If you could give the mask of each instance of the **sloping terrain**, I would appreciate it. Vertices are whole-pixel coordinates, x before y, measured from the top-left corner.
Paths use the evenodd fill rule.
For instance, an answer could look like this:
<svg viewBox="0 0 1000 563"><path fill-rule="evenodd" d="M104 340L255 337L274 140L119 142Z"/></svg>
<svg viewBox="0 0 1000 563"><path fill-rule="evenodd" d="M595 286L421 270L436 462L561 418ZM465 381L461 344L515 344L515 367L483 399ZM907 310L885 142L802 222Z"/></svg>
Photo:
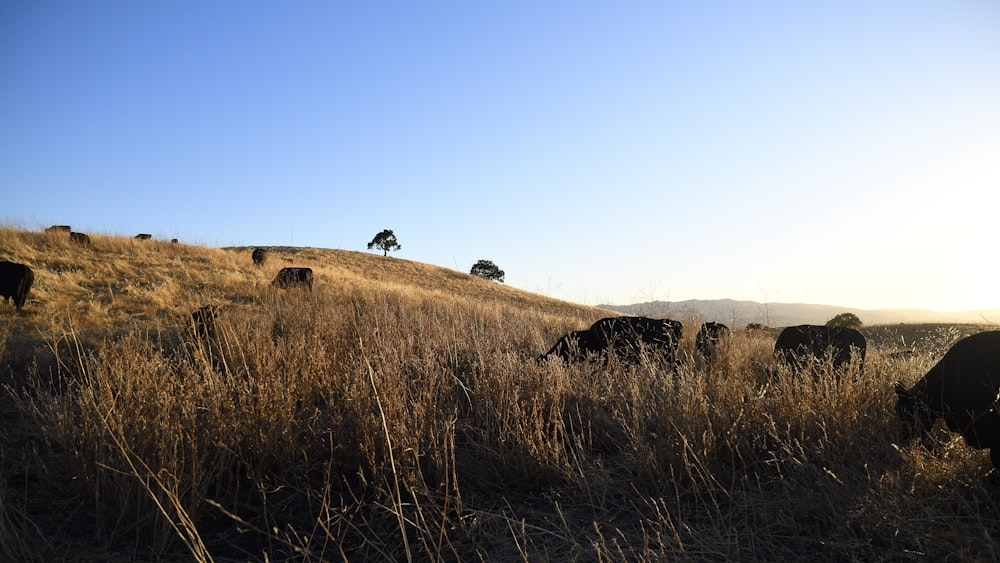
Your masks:
<svg viewBox="0 0 1000 563"><path fill-rule="evenodd" d="M250 257L251 248L240 247L217 249L158 241L142 241L124 237L91 236L90 246L74 245L65 233L45 233L0 229L0 259L28 264L36 275L23 318L3 320L14 323L19 332L34 332L44 336L60 328L60 322L77 321L77 329L105 328L125 323L141 323L179 317L205 303L247 303L272 280L277 270L285 266L310 267L316 272L317 284L379 284L396 288L411 288L477 299L489 300L515 307L538 310L558 316L600 313L597 309L552 299L452 270L418 262L353 251L299 247L266 247L268 259L263 267L255 267Z"/></svg>
<svg viewBox="0 0 1000 563"><path fill-rule="evenodd" d="M582 319L571 324L583 329L592 319L617 313L557 300L437 266L368 253L304 247L264 247L268 254L264 266L254 267L248 246L218 249L152 240L144 241L126 237L91 235L91 245L84 246L71 242L66 233L30 232L0 228L0 259L28 264L36 276L22 315L14 315L12 310L0 309L0 337L5 337L6 360L22 367L30 360L48 357L52 343L70 335L86 341L126 331L167 331L183 329L190 320L190 314L203 305L214 304L234 308L250 308L267 289L279 269L289 266L313 268L316 292L335 292L344 287L382 288L390 291L422 292L447 299L462 298L551 315L555 326L566 323L557 319Z"/></svg>

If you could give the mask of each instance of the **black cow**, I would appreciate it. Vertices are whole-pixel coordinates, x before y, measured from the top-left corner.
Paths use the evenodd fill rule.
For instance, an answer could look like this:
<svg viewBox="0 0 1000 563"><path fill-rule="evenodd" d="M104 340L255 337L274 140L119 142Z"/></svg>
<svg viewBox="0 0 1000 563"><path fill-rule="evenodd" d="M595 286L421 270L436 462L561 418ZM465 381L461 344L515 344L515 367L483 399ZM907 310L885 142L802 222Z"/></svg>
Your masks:
<svg viewBox="0 0 1000 563"><path fill-rule="evenodd" d="M280 270L272 283L273 287L288 288L298 286L306 286L311 292L313 281L313 272L311 268L303 267L289 267Z"/></svg>
<svg viewBox="0 0 1000 563"><path fill-rule="evenodd" d="M84 233L78 232L70 232L70 239L71 241L81 245L90 245L91 242L89 236Z"/></svg>
<svg viewBox="0 0 1000 563"><path fill-rule="evenodd" d="M65 225L53 225L46 228L44 232L51 233L60 233L64 232L67 233L71 232L71 226Z"/></svg>
<svg viewBox="0 0 1000 563"><path fill-rule="evenodd" d="M702 324L696 336L696 348L700 354L709 359L715 356L719 344L729 340L731 333L730 328L725 324L714 322L707 322Z"/></svg>
<svg viewBox="0 0 1000 563"><path fill-rule="evenodd" d="M27 265L6 261L0 261L0 296L3 296L6 304L12 298L17 312L21 311L26 299L34 278L33 272Z"/></svg>
<svg viewBox="0 0 1000 563"><path fill-rule="evenodd" d="M252 260L255 266L261 266L264 264L266 257L266 253L264 249L260 248L255 248L252 253Z"/></svg>
<svg viewBox="0 0 1000 563"><path fill-rule="evenodd" d="M143 233L139 233L141 234L137 234L134 238L137 240L149 240L153 237L152 236L151 234Z"/></svg>
<svg viewBox="0 0 1000 563"><path fill-rule="evenodd" d="M797 371L803 371L813 359L830 354L834 368L839 369L850 362L853 350L858 356L860 369L862 369L866 353L867 343L865 338L858 330L846 327L815 325L801 325L784 328L778 337L774 349L775 356L790 365Z"/></svg>
<svg viewBox="0 0 1000 563"><path fill-rule="evenodd" d="M970 447L977 449L989 449L993 466L1000 469L1000 383L1000 331L989 331L967 337L954 344L939 362L933 367L908 391L900 381L896 383L895 389L897 394L896 413L910 435L918 434L924 439L938 417L943 418L951 431L960 433Z"/></svg>
<svg viewBox="0 0 1000 563"><path fill-rule="evenodd" d="M595 322L589 329L581 331L573 331L561 337L549 351L538 358L542 361L555 354L567 361L581 361L586 359L589 354L613 353L620 358L634 361L638 359L640 347L644 345L655 349L661 353L666 361L675 363L678 344L682 334L682 326L680 322L667 319L652 319L644 317L609 317Z"/></svg>
<svg viewBox="0 0 1000 563"><path fill-rule="evenodd" d="M192 312L192 331L197 338L202 339L213 339L216 335L215 319L218 318L218 314L221 309L218 305L209 304L202 307Z"/></svg>

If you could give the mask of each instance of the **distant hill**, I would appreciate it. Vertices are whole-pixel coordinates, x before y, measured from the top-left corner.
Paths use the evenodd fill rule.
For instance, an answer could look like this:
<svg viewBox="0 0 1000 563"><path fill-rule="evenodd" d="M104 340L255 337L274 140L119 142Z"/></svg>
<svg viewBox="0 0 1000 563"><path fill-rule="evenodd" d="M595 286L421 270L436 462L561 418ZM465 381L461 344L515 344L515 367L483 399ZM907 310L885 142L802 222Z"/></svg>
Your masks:
<svg viewBox="0 0 1000 563"><path fill-rule="evenodd" d="M803 324L823 324L838 314L847 312L856 314L866 326L905 323L959 323L1000 324L1000 310L994 309L957 312L940 312L928 310L904 310L888 309L870 310L828 305L786 303L764 303L726 299L714 300L691 300L675 302L656 301L626 305L600 305L599 307L628 314L675 318L680 320L689 319L722 322L739 328L753 322L775 327Z"/></svg>

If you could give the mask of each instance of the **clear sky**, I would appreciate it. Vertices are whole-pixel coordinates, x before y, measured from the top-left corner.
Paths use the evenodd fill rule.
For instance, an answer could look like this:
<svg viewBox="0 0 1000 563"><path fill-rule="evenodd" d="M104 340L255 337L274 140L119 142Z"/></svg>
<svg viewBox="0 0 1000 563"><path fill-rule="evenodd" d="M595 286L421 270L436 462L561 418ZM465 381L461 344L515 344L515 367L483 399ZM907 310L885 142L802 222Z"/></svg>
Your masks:
<svg viewBox="0 0 1000 563"><path fill-rule="evenodd" d="M1000 223L1000 2L991 0L784 2L574 1L95 1L4 0L0 2L0 221L26 229L66 223L83 232L130 235L141 232L209 246L295 245L361 250L382 229L393 229L403 249L391 255L468 272L477 259L490 259L505 271L508 285L586 304L725 298L883 308L967 309L1000 306Z"/></svg>

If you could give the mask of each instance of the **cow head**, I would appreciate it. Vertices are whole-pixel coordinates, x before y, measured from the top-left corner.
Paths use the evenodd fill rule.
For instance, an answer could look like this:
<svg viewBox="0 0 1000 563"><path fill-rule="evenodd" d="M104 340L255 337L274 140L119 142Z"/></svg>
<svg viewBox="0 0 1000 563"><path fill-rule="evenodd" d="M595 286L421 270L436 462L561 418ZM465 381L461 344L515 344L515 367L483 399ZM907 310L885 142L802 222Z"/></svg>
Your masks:
<svg viewBox="0 0 1000 563"><path fill-rule="evenodd" d="M911 438L918 434L922 439L929 432L934 423L935 415L927 405L920 393L908 389L900 382L896 382L895 389L897 395L896 412L897 416L903 426L904 433L906 438Z"/></svg>

